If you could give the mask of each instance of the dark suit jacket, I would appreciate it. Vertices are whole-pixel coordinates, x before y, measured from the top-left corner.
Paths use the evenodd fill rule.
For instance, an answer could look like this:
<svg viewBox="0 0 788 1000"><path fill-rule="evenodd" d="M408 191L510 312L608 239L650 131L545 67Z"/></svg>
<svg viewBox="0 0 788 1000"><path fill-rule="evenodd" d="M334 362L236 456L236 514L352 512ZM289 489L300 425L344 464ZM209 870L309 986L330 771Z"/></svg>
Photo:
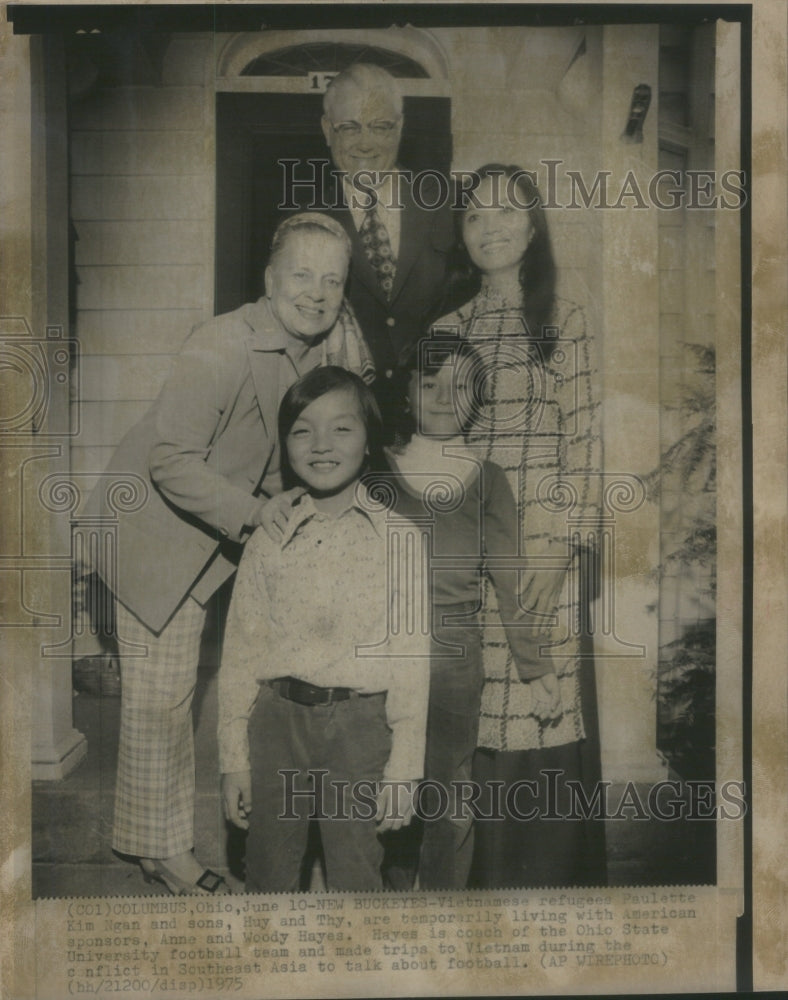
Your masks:
<svg viewBox="0 0 788 1000"><path fill-rule="evenodd" d="M102 545L96 570L116 597L154 632L160 631L189 592L204 600L234 571L243 530L260 502L255 495L281 490L278 468L271 468L277 433L277 410L282 391L298 377L285 349L285 333L264 298L196 327L186 342L157 400L140 422L125 435L90 502L90 512L107 519L106 525L116 525L116 550L108 552ZM145 495L140 504L129 502L117 488L130 473ZM322 351L315 347L314 364L308 358L305 367L318 365Z"/></svg>
<svg viewBox="0 0 788 1000"><path fill-rule="evenodd" d="M367 259L351 213L347 207L337 208L332 212L349 234L353 246L348 296L372 354L379 378L392 370L411 344L417 340L443 292L447 266L447 255L454 241L452 213L448 204L432 210L421 207L414 202L409 185L403 179L399 186L403 204L396 272L390 302L381 289L376 274ZM422 189L422 199L427 205L437 201L439 193L436 182L425 180ZM328 204L339 204L344 199L335 197Z"/></svg>

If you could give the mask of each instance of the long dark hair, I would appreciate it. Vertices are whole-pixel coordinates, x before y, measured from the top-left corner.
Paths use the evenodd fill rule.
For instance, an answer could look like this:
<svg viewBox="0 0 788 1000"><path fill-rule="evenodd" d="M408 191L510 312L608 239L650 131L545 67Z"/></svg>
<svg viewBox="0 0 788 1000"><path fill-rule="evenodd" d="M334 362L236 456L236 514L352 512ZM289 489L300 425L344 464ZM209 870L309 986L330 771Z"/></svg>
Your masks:
<svg viewBox="0 0 788 1000"><path fill-rule="evenodd" d="M307 406L319 398L333 391L341 390L353 393L358 401L367 436L368 466L375 469L382 467L382 422L379 407L372 391L357 374L337 366L323 366L311 370L288 388L280 404L278 416L278 428L281 451L281 464L284 489L301 484L290 465L286 442L289 434L296 421Z"/></svg>
<svg viewBox="0 0 788 1000"><path fill-rule="evenodd" d="M549 323L552 315L555 296L555 266L545 212L541 197L531 174L519 166L488 163L474 172L482 179L490 177L513 184L519 204L523 205L533 227L533 235L520 264L519 279L525 302L524 319L531 336L540 336L543 327ZM465 304L477 295L482 285L482 273L471 260L463 240L462 231L463 216L472 203L472 192L463 195L463 211L455 213L456 243L451 255L446 290L439 309L433 317L434 321Z"/></svg>

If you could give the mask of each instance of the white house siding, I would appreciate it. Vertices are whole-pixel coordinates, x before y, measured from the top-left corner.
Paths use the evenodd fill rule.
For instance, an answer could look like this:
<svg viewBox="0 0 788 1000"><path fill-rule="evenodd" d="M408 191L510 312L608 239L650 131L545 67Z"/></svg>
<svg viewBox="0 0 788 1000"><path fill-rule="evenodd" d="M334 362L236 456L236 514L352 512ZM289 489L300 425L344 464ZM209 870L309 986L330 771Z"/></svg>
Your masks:
<svg viewBox="0 0 788 1000"><path fill-rule="evenodd" d="M159 85L106 87L73 104L71 111L71 214L76 233L76 334L81 346L81 430L72 447L73 471L101 471L124 432L139 418L158 391L170 362L192 325L211 315L213 298L214 167L212 141L211 103L206 100L206 69L211 37L175 36L167 50Z"/></svg>

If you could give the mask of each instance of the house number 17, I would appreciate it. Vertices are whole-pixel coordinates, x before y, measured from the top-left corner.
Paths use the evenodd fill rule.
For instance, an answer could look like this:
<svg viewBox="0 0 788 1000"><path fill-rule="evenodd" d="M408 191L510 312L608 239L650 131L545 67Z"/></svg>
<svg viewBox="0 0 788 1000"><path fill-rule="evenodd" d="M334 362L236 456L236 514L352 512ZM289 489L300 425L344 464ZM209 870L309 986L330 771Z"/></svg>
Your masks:
<svg viewBox="0 0 788 1000"><path fill-rule="evenodd" d="M332 79L338 74L335 72L321 72L319 73L314 73L310 75L310 91L325 92Z"/></svg>

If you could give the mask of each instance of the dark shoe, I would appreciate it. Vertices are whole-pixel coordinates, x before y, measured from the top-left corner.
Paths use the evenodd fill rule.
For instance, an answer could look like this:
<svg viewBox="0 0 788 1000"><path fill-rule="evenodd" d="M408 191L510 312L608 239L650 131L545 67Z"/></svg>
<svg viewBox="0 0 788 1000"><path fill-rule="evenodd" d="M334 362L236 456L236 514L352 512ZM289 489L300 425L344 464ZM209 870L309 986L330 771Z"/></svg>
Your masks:
<svg viewBox="0 0 788 1000"><path fill-rule="evenodd" d="M139 862L146 883L158 882L164 885L172 895L215 894L230 894L230 890L224 878L210 869L205 869L200 877L193 883L189 883L179 877L172 872L160 861L144 859Z"/></svg>

